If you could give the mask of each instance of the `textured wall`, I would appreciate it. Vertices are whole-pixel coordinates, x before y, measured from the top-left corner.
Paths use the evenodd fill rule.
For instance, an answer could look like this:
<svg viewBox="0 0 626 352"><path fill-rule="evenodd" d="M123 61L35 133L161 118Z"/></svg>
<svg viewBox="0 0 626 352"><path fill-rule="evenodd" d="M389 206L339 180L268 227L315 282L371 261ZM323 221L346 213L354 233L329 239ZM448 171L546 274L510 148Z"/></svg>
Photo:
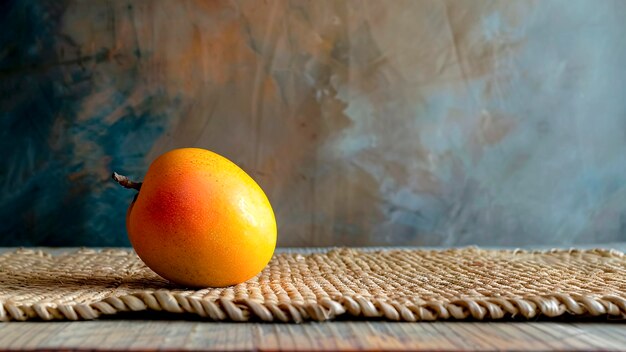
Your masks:
<svg viewBox="0 0 626 352"><path fill-rule="evenodd" d="M0 170L0 245L127 245L123 214L133 195L108 181L112 169L141 178L153 158L173 147L202 146L225 155L248 171L266 190L278 217L280 245L370 245L388 244L453 245L474 243L486 245L559 244L626 241L626 32L624 1L523 1L185 1L18 1L0 2L0 112L2 128Z"/></svg>

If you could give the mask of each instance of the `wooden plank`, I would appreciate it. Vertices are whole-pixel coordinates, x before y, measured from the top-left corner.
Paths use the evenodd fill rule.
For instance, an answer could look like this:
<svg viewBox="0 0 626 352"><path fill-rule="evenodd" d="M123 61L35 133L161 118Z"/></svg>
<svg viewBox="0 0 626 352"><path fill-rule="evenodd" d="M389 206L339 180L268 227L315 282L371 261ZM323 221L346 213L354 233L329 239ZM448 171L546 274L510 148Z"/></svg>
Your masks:
<svg viewBox="0 0 626 352"><path fill-rule="evenodd" d="M43 323L35 323L29 322L27 323L0 323L0 348L4 350L32 350L45 343L52 336L54 336L64 329L68 327L70 323L66 322L57 324Z"/></svg>
<svg viewBox="0 0 626 352"><path fill-rule="evenodd" d="M574 351L597 351L601 350L626 351L626 324L606 323L501 323L447 322L425 323L363 322L337 322L297 324L229 323L216 323L196 321L140 320L101 321L44 323L40 322L0 323L0 350L19 351L40 349L72 351L97 350L101 351L114 350L146 351L155 350L171 351L176 350L215 351L281 351L285 350L304 351L332 350L337 351L406 350L423 351L497 351L527 350L532 351L567 350Z"/></svg>
<svg viewBox="0 0 626 352"><path fill-rule="evenodd" d="M523 350L532 351L542 351L554 349L549 342L544 339L532 334L532 332L537 332L533 328L529 331L524 329L517 323L498 323L490 322L483 324L473 324L470 329L474 330L474 334L478 336L486 336L497 347L504 347L509 349L513 346L523 347Z"/></svg>
<svg viewBox="0 0 626 352"><path fill-rule="evenodd" d="M165 350L186 350L247 351L254 350L251 325L232 323L208 323L185 321L136 321L98 321L76 322L54 322L46 323L38 322L6 323L0 324L0 349L14 351L32 350L37 349L74 351L83 350L128 350L132 351Z"/></svg>
<svg viewBox="0 0 626 352"><path fill-rule="evenodd" d="M190 324L183 322L171 322L167 324L149 321L144 321L134 326L131 322L117 321L107 321L105 325L100 322L88 321L90 322L70 323L68 328L53 336L40 347L53 349L58 347L70 349L96 349L104 347L114 349L128 349L132 350L139 349L151 350L160 346L166 347L182 345L191 328Z"/></svg>
<svg viewBox="0 0 626 352"><path fill-rule="evenodd" d="M173 349L190 350L229 351L246 351L255 350L254 324L230 323L216 323L196 322L193 326L188 338L184 344L179 345L175 345Z"/></svg>
<svg viewBox="0 0 626 352"><path fill-rule="evenodd" d="M614 322L610 324L592 324L578 323L572 324L575 326L583 330L587 333L594 337L599 338L606 339L613 342L619 346L626 347L626 323L622 321Z"/></svg>

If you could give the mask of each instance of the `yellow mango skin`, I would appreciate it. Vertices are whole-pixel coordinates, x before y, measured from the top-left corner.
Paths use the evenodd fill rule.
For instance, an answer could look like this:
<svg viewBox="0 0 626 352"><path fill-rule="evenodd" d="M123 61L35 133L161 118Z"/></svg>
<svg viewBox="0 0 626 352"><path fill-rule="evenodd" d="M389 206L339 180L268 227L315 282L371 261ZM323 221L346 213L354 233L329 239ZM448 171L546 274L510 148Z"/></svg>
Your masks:
<svg viewBox="0 0 626 352"><path fill-rule="evenodd" d="M208 150L196 148L174 149L162 155L151 164L137 198L130 206L127 215L127 230L131 244L144 263L162 277L181 285L192 287L225 287L243 282L257 275L268 263L272 257L276 246L277 228L274 214L269 201L262 189L254 180L233 162Z"/></svg>

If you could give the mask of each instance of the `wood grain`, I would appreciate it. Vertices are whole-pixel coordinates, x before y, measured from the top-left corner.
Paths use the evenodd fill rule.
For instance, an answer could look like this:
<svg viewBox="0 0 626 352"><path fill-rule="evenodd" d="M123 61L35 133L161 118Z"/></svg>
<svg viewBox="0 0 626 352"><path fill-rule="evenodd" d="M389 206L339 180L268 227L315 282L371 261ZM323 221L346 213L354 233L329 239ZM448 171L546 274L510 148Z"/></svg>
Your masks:
<svg viewBox="0 0 626 352"><path fill-rule="evenodd" d="M521 350L538 351L559 350L582 351L626 351L626 324L610 323L479 323L449 322L426 323L353 322L311 323L306 324L212 323L193 321L139 321L119 320L114 321L65 322L49 323L32 322L0 324L0 349L7 351L48 350L78 351L91 350L169 351L180 350L213 351L344 351L403 350L426 351L508 351Z"/></svg>

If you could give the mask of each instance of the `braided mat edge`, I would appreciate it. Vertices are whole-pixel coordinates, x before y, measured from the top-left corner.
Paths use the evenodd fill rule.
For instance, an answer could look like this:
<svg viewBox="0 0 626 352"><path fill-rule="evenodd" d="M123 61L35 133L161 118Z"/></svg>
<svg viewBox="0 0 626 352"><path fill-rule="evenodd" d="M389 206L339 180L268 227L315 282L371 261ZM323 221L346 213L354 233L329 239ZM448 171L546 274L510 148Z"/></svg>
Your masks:
<svg viewBox="0 0 626 352"><path fill-rule="evenodd" d="M86 303L72 302L61 304L50 302L19 304L0 295L0 321L21 321L33 319L50 320L90 320L123 312L160 311L184 315L190 314L214 321L234 321L238 322L253 321L281 322L326 321L341 317L414 322L453 319L493 320L507 318L533 319L540 316L552 318L567 315L574 319L578 316L605 316L612 319L626 319L626 294L622 285L609 294L586 294L556 292L551 294L527 295L520 297L493 296L489 297L460 297L447 300L421 300L418 296L402 300L395 300L374 295L350 294L320 298L316 301L290 302L273 302L251 298L237 299L225 297L205 299L168 289L142 290L128 294L106 296L101 299ZM514 255L522 253L544 255L592 255L616 260L625 269L616 275L626 273L626 256L620 251L599 249L585 250L570 249L566 250L532 251L517 250L513 251L498 251ZM44 257L52 257L47 252L23 249L13 253ZM111 253L115 255L135 255L128 250L84 250L93 253ZM436 250L416 250L420 252L443 253ZM460 249L451 251L472 250L482 252L487 250L473 249ZM7 271L0 264L0 273ZM340 249L332 251L355 251L348 249ZM314 255L325 255L328 253L319 253ZM284 256L295 254L277 254Z"/></svg>

